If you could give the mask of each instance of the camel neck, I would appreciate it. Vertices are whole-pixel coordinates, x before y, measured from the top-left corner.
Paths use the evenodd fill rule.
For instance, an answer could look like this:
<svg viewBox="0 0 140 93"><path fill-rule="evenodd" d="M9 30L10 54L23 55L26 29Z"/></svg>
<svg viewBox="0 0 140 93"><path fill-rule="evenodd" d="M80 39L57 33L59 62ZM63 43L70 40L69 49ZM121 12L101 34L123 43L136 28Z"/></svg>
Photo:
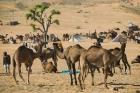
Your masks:
<svg viewBox="0 0 140 93"><path fill-rule="evenodd" d="M53 46L57 56L61 59L64 59L64 52L62 51L60 51L60 49L59 49L57 44L53 44ZM64 50L63 49L63 47L61 45L61 50Z"/></svg>

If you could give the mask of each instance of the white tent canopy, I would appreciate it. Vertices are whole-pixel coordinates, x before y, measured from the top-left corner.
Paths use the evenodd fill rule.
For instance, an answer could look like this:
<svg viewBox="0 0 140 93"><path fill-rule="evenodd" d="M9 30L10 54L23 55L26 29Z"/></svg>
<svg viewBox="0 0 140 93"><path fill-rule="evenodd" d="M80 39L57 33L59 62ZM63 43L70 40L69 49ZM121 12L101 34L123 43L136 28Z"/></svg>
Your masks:
<svg viewBox="0 0 140 93"><path fill-rule="evenodd" d="M123 35L119 34L111 41L114 42L127 42L127 37Z"/></svg>
<svg viewBox="0 0 140 93"><path fill-rule="evenodd" d="M75 35L72 35L69 41L69 42L73 42L78 43L84 40L85 38L86 40L86 38L78 34L73 34Z"/></svg>

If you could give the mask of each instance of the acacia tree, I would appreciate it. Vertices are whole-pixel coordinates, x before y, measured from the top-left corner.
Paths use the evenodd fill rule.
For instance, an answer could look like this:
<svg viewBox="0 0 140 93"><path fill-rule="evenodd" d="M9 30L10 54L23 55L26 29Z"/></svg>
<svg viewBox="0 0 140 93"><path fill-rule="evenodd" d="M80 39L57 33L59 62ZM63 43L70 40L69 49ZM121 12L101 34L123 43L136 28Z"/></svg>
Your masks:
<svg viewBox="0 0 140 93"><path fill-rule="evenodd" d="M55 24L59 25L59 21L58 19L54 19L54 15L59 15L60 13L60 11L54 9L50 11L49 12L50 4L48 3L43 4L45 3L43 3L38 5L37 5L32 9L29 11L30 12L26 14L27 21L28 20L33 20L34 23L29 24L32 26L32 27L34 31L39 31L43 33L44 35L44 40L46 43L47 39L47 35L49 27L53 24Z"/></svg>

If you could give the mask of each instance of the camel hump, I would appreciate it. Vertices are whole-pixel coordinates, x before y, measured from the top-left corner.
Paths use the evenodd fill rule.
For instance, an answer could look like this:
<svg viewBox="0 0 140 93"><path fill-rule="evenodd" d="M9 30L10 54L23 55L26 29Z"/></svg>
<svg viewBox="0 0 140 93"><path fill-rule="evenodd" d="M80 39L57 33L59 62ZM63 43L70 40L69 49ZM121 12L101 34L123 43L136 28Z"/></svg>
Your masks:
<svg viewBox="0 0 140 93"><path fill-rule="evenodd" d="M27 47L23 45L19 47L18 50L21 51L25 49Z"/></svg>
<svg viewBox="0 0 140 93"><path fill-rule="evenodd" d="M92 47L89 47L88 51L89 50L92 48L101 48L101 47L94 45L90 46Z"/></svg>
<svg viewBox="0 0 140 93"><path fill-rule="evenodd" d="M77 44L72 47L83 48L81 45Z"/></svg>
<svg viewBox="0 0 140 93"><path fill-rule="evenodd" d="M117 47L113 49L120 51L121 49Z"/></svg>
<svg viewBox="0 0 140 93"><path fill-rule="evenodd" d="M114 49L109 49L110 52L114 51L112 50Z"/></svg>

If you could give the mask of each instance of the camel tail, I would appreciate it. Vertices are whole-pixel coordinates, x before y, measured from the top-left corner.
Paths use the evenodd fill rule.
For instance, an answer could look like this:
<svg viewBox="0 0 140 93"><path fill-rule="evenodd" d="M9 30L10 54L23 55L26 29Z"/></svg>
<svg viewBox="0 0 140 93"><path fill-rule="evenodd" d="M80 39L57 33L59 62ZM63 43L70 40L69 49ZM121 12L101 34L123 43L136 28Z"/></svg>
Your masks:
<svg viewBox="0 0 140 93"><path fill-rule="evenodd" d="M14 55L12 59L13 65L13 77L16 83L17 85L18 83L16 79L16 73L15 75L16 69L16 62L14 57Z"/></svg>

